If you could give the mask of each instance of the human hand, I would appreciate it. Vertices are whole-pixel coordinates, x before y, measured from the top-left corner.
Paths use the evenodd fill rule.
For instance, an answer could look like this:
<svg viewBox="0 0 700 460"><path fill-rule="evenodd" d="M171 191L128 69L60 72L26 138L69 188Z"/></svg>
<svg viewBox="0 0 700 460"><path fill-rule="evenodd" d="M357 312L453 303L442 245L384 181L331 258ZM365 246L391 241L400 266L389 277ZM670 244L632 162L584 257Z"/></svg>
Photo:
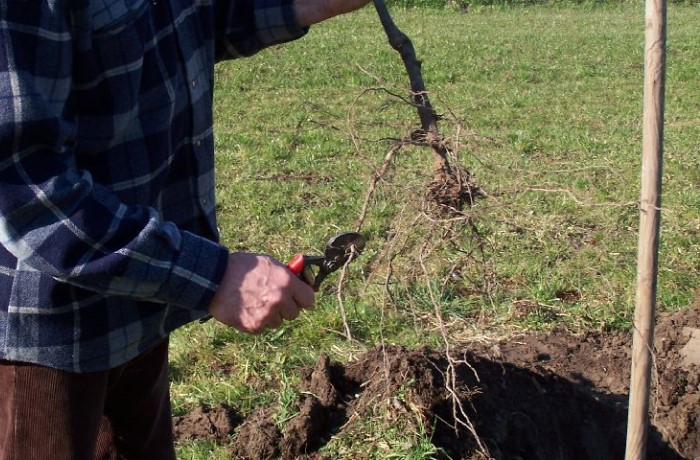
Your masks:
<svg viewBox="0 0 700 460"><path fill-rule="evenodd" d="M279 327L284 320L292 320L298 317L301 309L313 306L315 295L313 289L288 270L284 265L266 255L246 253L230 253L226 271L218 289L208 308L210 314L219 321L244 332L257 333L269 328Z"/></svg>
<svg viewBox="0 0 700 460"><path fill-rule="evenodd" d="M294 4L297 20L301 26L308 26L339 15L359 9L369 3L369 0L295 0Z"/></svg>

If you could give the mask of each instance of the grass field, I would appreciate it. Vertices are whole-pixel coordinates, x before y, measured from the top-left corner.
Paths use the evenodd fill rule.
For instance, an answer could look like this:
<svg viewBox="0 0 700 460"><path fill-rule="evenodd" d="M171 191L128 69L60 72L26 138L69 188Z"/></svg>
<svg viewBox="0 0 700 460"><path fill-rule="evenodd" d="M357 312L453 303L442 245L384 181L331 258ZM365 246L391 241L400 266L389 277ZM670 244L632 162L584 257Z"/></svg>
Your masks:
<svg viewBox="0 0 700 460"><path fill-rule="evenodd" d="M413 40L432 101L443 118L440 127L454 153L486 195L453 219L435 219L421 210L432 161L430 151L416 147L403 148L374 193L362 230L370 240L362 258L349 267L339 297L334 275L319 293L316 308L278 330L250 337L211 322L189 326L173 336L171 357L175 413L183 413L196 404L228 403L243 414L270 403L293 410L295 371L314 362L322 350L342 362L379 343L444 346L482 336L506 336L514 331L564 326L574 331L629 329L634 306L641 141L644 23L643 6L627 4L616 6L564 6L473 10L466 14L449 10L419 9L393 12L397 23ZM340 230L354 230L368 187L393 141L419 127L416 112L399 97L407 97L407 81L400 58L388 45L372 8L361 12L314 27L306 38L244 60L219 64L215 97L219 212L223 241L233 250L267 252L285 261L298 252L319 253L328 237ZM670 6L668 20L664 183L658 300L659 309L686 309L700 283L700 79L700 9L692 6ZM431 458L431 445L419 434L394 433L388 448L371 458ZM182 459L229 458L223 448L200 442L178 446ZM325 447L332 453L343 451L350 443L338 438ZM346 311L353 341L345 339L340 306ZM221 374L224 364L236 372ZM366 430L380 429L369 421ZM280 426L290 414L279 415Z"/></svg>

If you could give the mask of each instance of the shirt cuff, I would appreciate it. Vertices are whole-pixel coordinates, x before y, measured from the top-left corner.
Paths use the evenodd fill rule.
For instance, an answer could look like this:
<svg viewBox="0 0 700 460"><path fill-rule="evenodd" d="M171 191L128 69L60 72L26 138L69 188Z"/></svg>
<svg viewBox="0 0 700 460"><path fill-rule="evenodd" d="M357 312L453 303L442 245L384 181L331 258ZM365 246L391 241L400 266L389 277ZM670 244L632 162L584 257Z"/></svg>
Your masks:
<svg viewBox="0 0 700 460"><path fill-rule="evenodd" d="M157 296L159 300L169 304L206 312L209 305L223 277L227 266L229 253L226 248L216 243L183 230L180 250L177 254L168 280L162 287Z"/></svg>

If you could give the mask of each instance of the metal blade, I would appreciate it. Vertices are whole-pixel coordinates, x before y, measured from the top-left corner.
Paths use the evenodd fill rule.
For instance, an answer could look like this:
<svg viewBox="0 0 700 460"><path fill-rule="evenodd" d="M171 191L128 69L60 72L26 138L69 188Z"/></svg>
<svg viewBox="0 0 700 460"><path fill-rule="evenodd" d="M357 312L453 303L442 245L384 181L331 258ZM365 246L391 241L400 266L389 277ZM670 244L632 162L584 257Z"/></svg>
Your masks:
<svg viewBox="0 0 700 460"><path fill-rule="evenodd" d="M333 236L328 242L324 253L326 269L330 271L336 270L343 266L350 258L359 255L363 250L367 240L360 234L356 232L346 232Z"/></svg>

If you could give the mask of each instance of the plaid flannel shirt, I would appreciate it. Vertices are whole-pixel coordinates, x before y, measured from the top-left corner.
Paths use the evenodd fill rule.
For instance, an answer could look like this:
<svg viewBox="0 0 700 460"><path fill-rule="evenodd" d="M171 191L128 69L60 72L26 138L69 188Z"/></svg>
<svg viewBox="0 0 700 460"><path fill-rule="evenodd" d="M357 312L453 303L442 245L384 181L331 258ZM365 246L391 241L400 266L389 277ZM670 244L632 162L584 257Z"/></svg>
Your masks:
<svg viewBox="0 0 700 460"><path fill-rule="evenodd" d="M267 46L298 38L307 31L297 26L290 0L0 0L0 359L37 363L73 372L99 371L117 366L138 355L179 326L203 316L226 267L228 251L219 244L215 216L212 110L214 63L219 60L251 55Z"/></svg>

